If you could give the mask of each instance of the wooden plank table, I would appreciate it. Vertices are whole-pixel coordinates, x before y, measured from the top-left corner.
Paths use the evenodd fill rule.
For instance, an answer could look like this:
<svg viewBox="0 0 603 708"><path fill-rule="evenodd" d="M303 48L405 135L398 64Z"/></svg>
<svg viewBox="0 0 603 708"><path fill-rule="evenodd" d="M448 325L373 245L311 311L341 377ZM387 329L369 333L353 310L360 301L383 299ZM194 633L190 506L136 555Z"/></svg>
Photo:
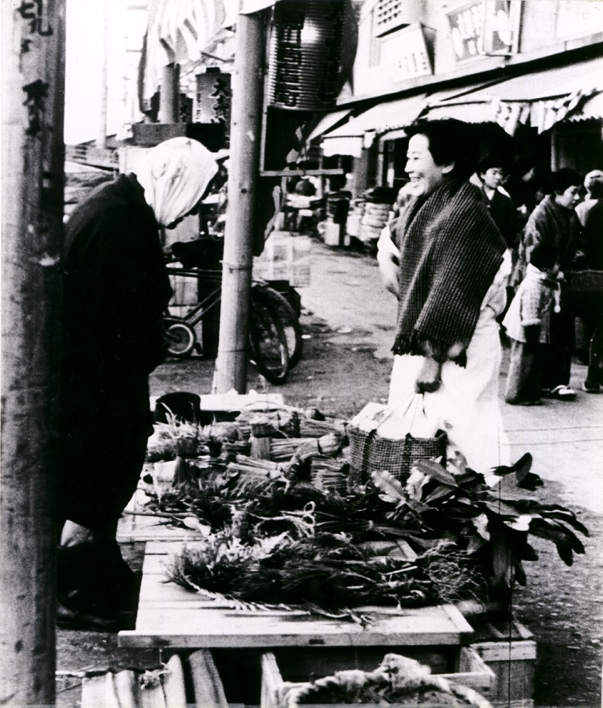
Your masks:
<svg viewBox="0 0 603 708"><path fill-rule="evenodd" d="M410 647L445 646L457 648L466 643L474 630L452 604L399 610L394 608L376 607L358 608L360 613L371 615L375 620L365 627L351 621L316 617L300 611L244 611L236 610L222 602L208 600L166 581L165 569L169 562L169 557L180 550L182 541L149 541L146 547L136 629L119 632L118 641L122 647L228 648L325 647Z"/></svg>
<svg viewBox="0 0 603 708"><path fill-rule="evenodd" d="M139 543L153 541L174 541L193 540L200 537L198 532L173 525L169 519L160 515L153 515L145 505L150 499L143 489L139 487L136 491L118 522L116 539L120 543Z"/></svg>

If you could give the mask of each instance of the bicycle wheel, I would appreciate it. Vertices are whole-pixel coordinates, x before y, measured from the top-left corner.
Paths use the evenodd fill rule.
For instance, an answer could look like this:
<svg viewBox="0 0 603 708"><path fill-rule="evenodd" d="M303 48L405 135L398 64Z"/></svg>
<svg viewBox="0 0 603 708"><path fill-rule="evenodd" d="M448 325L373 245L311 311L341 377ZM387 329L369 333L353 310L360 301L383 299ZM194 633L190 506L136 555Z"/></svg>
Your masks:
<svg viewBox="0 0 603 708"><path fill-rule="evenodd" d="M300 360L303 352L303 346L302 331L298 316L286 298L280 293L266 284L260 283L254 283L252 287L252 299L259 299L263 301L267 307L273 311L280 321L284 329L286 337L289 355L289 369L293 368Z"/></svg>
<svg viewBox="0 0 603 708"><path fill-rule="evenodd" d="M249 335L250 357L260 373L271 383L278 385L286 380L289 368L289 357L285 333L282 325L279 320L270 309L266 307L264 301L253 299L251 305L249 316Z"/></svg>
<svg viewBox="0 0 603 708"><path fill-rule="evenodd" d="M176 318L164 317L164 343L166 351L168 355L176 358L186 358L192 353L196 339L195 331L185 322Z"/></svg>

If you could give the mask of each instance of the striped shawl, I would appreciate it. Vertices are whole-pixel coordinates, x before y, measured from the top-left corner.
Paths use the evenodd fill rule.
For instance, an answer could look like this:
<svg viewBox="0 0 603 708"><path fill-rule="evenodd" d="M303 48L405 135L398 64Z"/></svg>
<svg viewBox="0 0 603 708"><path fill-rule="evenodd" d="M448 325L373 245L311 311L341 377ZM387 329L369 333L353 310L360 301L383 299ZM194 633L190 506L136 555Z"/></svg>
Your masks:
<svg viewBox="0 0 603 708"><path fill-rule="evenodd" d="M451 180L446 182L425 198L419 198L410 203L393 228L396 242L400 250L400 293L396 336L393 350L395 354L430 354L439 361L450 359L461 365L465 365L466 357L465 352L471 340L479 314L481 304L501 264L505 243L481 199L478 188L466 182Z"/></svg>

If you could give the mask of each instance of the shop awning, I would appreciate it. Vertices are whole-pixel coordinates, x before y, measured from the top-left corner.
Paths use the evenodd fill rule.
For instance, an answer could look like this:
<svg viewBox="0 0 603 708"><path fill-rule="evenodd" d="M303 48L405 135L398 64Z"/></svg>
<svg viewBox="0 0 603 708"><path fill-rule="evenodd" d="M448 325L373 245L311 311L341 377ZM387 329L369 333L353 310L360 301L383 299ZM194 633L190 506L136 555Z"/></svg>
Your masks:
<svg viewBox="0 0 603 708"><path fill-rule="evenodd" d="M399 129L409 125L416 120L426 105L426 94L422 94L414 96L383 102L368 109L339 127L323 135L322 145L324 154L329 155L345 154L359 156L363 148L371 145L375 137L392 130Z"/></svg>
<svg viewBox="0 0 603 708"><path fill-rule="evenodd" d="M333 129L341 122L349 117L353 110L354 109L349 108L347 109L341 110L328 113L322 117L316 126L312 130L305 141L308 143L332 129Z"/></svg>
<svg viewBox="0 0 603 708"><path fill-rule="evenodd" d="M569 120L578 122L579 121L595 119L603 119L603 92L598 92L587 98L579 110L570 117Z"/></svg>
<svg viewBox="0 0 603 708"><path fill-rule="evenodd" d="M451 117L470 122L495 122L502 126L507 133L513 134L519 123L538 128L538 132L544 132L560 121L580 114L603 89L603 57L565 66L518 76L498 82L463 95L449 98L436 97L429 103L427 117L431 119ZM595 113L601 103L595 101Z"/></svg>

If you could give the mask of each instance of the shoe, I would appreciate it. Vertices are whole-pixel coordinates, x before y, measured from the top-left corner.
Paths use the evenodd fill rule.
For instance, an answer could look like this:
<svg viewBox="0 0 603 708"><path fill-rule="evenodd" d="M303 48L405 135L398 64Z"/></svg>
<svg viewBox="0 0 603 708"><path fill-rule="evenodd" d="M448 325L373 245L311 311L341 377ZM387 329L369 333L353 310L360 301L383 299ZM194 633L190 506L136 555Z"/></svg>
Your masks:
<svg viewBox="0 0 603 708"><path fill-rule="evenodd" d="M68 601L57 597L56 610L56 626L62 629L67 629L108 633L116 633L122 630L134 629L136 616L134 612L111 612L105 609L104 611L92 609L88 610L81 608L70 607Z"/></svg>
<svg viewBox="0 0 603 708"><path fill-rule="evenodd" d="M592 383L585 381L582 385L581 390L587 393L603 393L603 386L597 383Z"/></svg>
<svg viewBox="0 0 603 708"><path fill-rule="evenodd" d="M70 547L59 547L57 555L57 599L56 620L59 627L64 628L106 632L113 632L134 627L138 601L139 581L138 575L132 572L127 564L122 558L117 544L106 544L85 543Z"/></svg>
<svg viewBox="0 0 603 708"><path fill-rule="evenodd" d="M512 405L527 406L543 406L543 402L539 399L535 399L537 400L516 401L512 402L507 402Z"/></svg>
<svg viewBox="0 0 603 708"><path fill-rule="evenodd" d="M564 385L559 385L552 389L548 395L552 398L559 400L571 400L575 399L576 395L576 391Z"/></svg>

